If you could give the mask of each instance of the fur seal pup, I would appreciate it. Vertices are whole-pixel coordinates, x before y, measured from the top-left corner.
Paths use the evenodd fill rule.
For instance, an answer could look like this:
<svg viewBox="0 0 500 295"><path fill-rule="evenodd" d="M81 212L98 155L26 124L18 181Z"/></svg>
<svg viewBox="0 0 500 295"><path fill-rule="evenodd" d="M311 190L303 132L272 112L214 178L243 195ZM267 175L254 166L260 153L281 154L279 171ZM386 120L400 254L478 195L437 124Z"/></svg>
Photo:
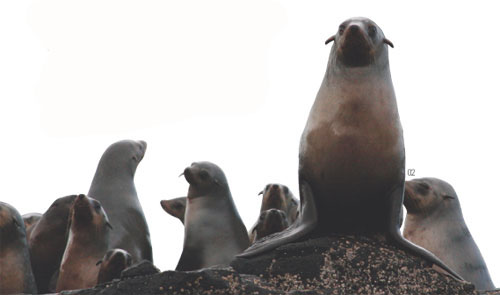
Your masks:
<svg viewBox="0 0 500 295"><path fill-rule="evenodd" d="M403 201L405 174L405 155L403 134L390 72L387 45L393 46L374 22L366 18L351 18L340 24L337 34L327 39L326 44L334 40L323 81L317 95L301 138L299 152L299 181L301 210L297 221L284 231L254 244L241 256L252 256L303 237L314 230L318 233L375 234L379 233L387 235L396 245L433 262L458 277L453 271L428 251L409 242L402 237L399 227L399 219Z"/></svg>
<svg viewBox="0 0 500 295"><path fill-rule="evenodd" d="M41 219L42 215L43 214L37 213L26 213L28 214L24 214L21 216L24 222L25 227L26 231L26 237L27 241L29 241L30 235L34 225Z"/></svg>
<svg viewBox="0 0 500 295"><path fill-rule="evenodd" d="M183 251L176 269L182 271L194 270L221 264L229 264L236 254L240 253L249 246L249 240L245 226L240 217L233 201L226 177L221 168L211 162L196 162L185 169L183 174L189 185L185 218L185 231Z"/></svg>
<svg viewBox="0 0 500 295"><path fill-rule="evenodd" d="M76 195L70 195L56 199L44 213L41 218L32 229L28 242L33 270L39 293L43 293L55 292L55 283L51 283L52 276L58 271L66 245L67 239L67 229L69 212ZM54 279L57 279L57 274Z"/></svg>
<svg viewBox="0 0 500 295"><path fill-rule="evenodd" d="M96 264L104 255L108 249L111 226L105 211L100 202L84 195L80 194L76 198L71 208L68 229L68 239L59 270L59 276L57 280L56 292L67 290L79 289L92 287L96 285L99 268Z"/></svg>
<svg viewBox="0 0 500 295"><path fill-rule="evenodd" d="M120 277L122 271L132 265L132 258L130 254L126 251L122 249L109 249L106 253L102 259L98 261L96 265L100 265L100 267L97 280L97 284L108 282Z"/></svg>
<svg viewBox="0 0 500 295"><path fill-rule="evenodd" d="M272 208L261 212L259 219L257 223L254 227L252 231L252 237L250 237L250 243L254 243L255 241L274 233L283 231L285 229L289 226L288 218L285 212L281 210Z"/></svg>
<svg viewBox="0 0 500 295"><path fill-rule="evenodd" d="M123 140L112 144L107 149L102 156L99 163L89 190L88 196L100 201L102 205L105 209L114 228L111 234L110 244L110 248L118 248L123 249L131 254L134 263L146 259L152 262L153 260L149 229L140 203L137 194L134 182L134 176L138 165L143 158L147 147L146 142L142 141Z"/></svg>
<svg viewBox="0 0 500 295"><path fill-rule="evenodd" d="M467 281L472 282L478 290L491 290L495 288L490 276L485 262L465 223L457 194L451 185L442 180L434 178L422 178L406 181L404 203L407 210L407 215L403 232L404 237L414 243L432 252L445 263L459 274Z"/></svg>
<svg viewBox="0 0 500 295"><path fill-rule="evenodd" d="M266 185L264 189L258 194L263 196L259 215L260 214L265 211L271 209L276 209L284 211L286 215L287 219L287 223L291 224L295 221L298 215L298 207L299 203L287 186L280 184L275 183L271 183ZM251 245L256 239L255 234L256 233L255 228L261 220L259 218L256 223L252 227L249 232L249 237Z"/></svg>
<svg viewBox="0 0 500 295"><path fill-rule="evenodd" d="M24 223L18 211L10 205L0 201L0 290L0 294L28 293L33 294L37 293L36 285L31 266L29 252L26 237L26 233Z"/></svg>
<svg viewBox="0 0 500 295"><path fill-rule="evenodd" d="M180 198L176 198L167 200L162 200L160 203L165 212L177 218L184 224L184 218L186 207L186 197L178 197Z"/></svg>

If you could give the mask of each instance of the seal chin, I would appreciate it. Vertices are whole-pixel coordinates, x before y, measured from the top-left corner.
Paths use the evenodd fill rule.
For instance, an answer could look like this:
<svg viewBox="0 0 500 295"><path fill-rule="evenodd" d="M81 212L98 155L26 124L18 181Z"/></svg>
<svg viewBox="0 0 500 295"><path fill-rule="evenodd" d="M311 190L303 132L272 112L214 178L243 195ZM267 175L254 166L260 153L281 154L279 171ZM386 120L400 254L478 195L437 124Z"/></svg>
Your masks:
<svg viewBox="0 0 500 295"><path fill-rule="evenodd" d="M365 33L359 26L355 25L351 25L347 30L344 37L341 42L338 53L339 53L339 60L347 67L362 67L367 66L373 63L374 59L374 52L372 43L368 37Z"/></svg>

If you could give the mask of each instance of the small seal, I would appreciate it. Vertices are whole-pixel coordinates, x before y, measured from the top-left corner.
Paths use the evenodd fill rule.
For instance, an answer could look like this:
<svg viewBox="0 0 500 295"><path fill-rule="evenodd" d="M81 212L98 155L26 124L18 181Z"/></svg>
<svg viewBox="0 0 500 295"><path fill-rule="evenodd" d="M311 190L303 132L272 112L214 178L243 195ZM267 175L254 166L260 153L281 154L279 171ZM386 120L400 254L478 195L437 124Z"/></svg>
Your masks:
<svg viewBox="0 0 500 295"><path fill-rule="evenodd" d="M57 199L53 202L33 228L31 232L29 241L28 241L33 271L39 292L43 294L55 292L55 282L57 278L57 274L66 245L67 241L67 229L69 212L76 195L70 195Z"/></svg>
<svg viewBox="0 0 500 295"><path fill-rule="evenodd" d="M37 293L36 285L30 262L30 257L26 237L26 233L24 223L18 211L10 205L0 201L0 267L1 271L0 278L0 294L5 294L24 293L33 294Z"/></svg>
<svg viewBox="0 0 500 295"><path fill-rule="evenodd" d="M254 227L252 231L252 236L249 243L253 243L255 241L274 233L283 231L285 229L289 226L288 218L284 211L272 208L261 212L259 219L257 223Z"/></svg>
<svg viewBox="0 0 500 295"><path fill-rule="evenodd" d="M29 214L24 214L21 216L24 222L25 227L26 231L26 238L29 242L30 235L34 225L41 219L42 215L43 214L37 213L27 213Z"/></svg>
<svg viewBox="0 0 500 295"><path fill-rule="evenodd" d="M84 195L80 193L76 198L71 208L70 215L68 239L62 260L57 281L56 291L90 288L96 285L99 271L99 266L95 265L104 255L108 249L111 226L105 211L98 201Z"/></svg>
<svg viewBox="0 0 500 295"><path fill-rule="evenodd" d="M260 210L260 214L265 211L271 209L276 209L284 211L286 215L287 219L287 223L291 224L295 221L298 215L298 201L291 192L287 186L280 184L275 183L271 183L266 185L264 189L258 194L263 196ZM252 243L256 240L255 235L255 228L260 221L259 218L256 223L252 227L249 232L250 243Z"/></svg>
<svg viewBox="0 0 500 295"><path fill-rule="evenodd" d="M120 278L121 272L132 265L132 258L130 254L126 251L122 249L109 249L106 253L102 259L98 261L96 265L100 265L100 267L98 275L97 284L100 284L111 281L114 279Z"/></svg>
<svg viewBox="0 0 500 295"><path fill-rule="evenodd" d="M161 206L164 210L166 212L174 217L178 218L184 225L184 218L186 207L186 197L178 197L180 198L176 198L167 200L163 200L160 202Z"/></svg>
<svg viewBox="0 0 500 295"><path fill-rule="evenodd" d="M245 226L240 217L233 201L226 177L221 168L211 162L196 162L185 169L183 174L189 185L186 210L184 223L185 231L183 251L176 269L182 271L195 270L215 265L228 264L238 254L248 247L249 241Z"/></svg>
<svg viewBox="0 0 500 295"><path fill-rule="evenodd" d="M351 18L341 24L336 35L329 38L326 44L334 40L324 78L311 111L300 141L299 156L299 181L301 208L298 220L285 230L253 244L241 256L246 257L256 255L298 239L314 231L320 234L334 233L347 234L383 234L388 237L397 245L438 265L458 278L459 276L432 254L404 239L400 232L399 221L404 192L405 170L405 155L403 135L389 66L388 46L393 46L374 22L366 18Z"/></svg>
<svg viewBox="0 0 500 295"><path fill-rule="evenodd" d="M117 248L124 249L132 255L133 263L146 259L152 262L153 260L149 229L140 203L137 194L134 182L134 176L138 165L143 158L147 147L146 142L142 141L123 140L112 144L106 150L102 156L99 163L89 191L87 195L99 201L105 209L114 228L111 234L110 248Z"/></svg>
<svg viewBox="0 0 500 295"><path fill-rule="evenodd" d="M495 288L489 274L488 269L479 249L470 233L463 217L458 197L452 186L443 180L432 178L421 178L406 181L404 202L407 212L403 233L404 237L414 243L432 252L467 281L472 282L478 290L491 290Z"/></svg>

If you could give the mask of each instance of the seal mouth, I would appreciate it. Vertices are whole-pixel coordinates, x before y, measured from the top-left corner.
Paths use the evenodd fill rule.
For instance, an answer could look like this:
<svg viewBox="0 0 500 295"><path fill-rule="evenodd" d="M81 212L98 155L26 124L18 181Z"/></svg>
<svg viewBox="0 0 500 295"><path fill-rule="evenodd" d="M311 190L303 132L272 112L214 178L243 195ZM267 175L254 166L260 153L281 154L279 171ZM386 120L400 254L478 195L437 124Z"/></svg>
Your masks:
<svg viewBox="0 0 500 295"><path fill-rule="evenodd" d="M372 43L366 35L366 33L357 25L352 25L348 27L341 44L339 48L339 59L345 66L350 67L362 67L370 65L374 60L374 52Z"/></svg>

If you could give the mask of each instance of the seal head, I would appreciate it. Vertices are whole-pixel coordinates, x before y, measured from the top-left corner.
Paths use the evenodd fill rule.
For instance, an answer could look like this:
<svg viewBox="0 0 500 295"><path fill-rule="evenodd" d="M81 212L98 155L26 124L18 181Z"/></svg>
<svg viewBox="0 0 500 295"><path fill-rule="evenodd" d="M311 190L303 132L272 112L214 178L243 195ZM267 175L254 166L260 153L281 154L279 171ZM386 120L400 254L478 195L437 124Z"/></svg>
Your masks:
<svg viewBox="0 0 500 295"><path fill-rule="evenodd" d="M430 251L466 280L473 283L478 290L490 290L495 288L484 260L467 226L463 217L457 193L449 183L437 178L422 178L406 181L404 202L407 212L403 233L404 237L414 243Z"/></svg>
<svg viewBox="0 0 500 295"><path fill-rule="evenodd" d="M186 197L179 197L181 198L176 198L168 200L162 200L161 199L160 204L164 211L173 216L177 218L184 224L184 218L186 207Z"/></svg>
<svg viewBox="0 0 500 295"><path fill-rule="evenodd" d="M255 233L255 240L258 240L262 238L277 232L281 232L289 226L289 223L285 212L281 210L275 209L271 209L263 211L260 215L259 219L256 225L253 230Z"/></svg>
<svg viewBox="0 0 500 295"><path fill-rule="evenodd" d="M120 278L121 272L132 265L132 258L130 254L126 251L122 249L109 249L103 258L97 262L97 265L100 265L98 276L97 284L99 284L111 281L114 279Z"/></svg>

